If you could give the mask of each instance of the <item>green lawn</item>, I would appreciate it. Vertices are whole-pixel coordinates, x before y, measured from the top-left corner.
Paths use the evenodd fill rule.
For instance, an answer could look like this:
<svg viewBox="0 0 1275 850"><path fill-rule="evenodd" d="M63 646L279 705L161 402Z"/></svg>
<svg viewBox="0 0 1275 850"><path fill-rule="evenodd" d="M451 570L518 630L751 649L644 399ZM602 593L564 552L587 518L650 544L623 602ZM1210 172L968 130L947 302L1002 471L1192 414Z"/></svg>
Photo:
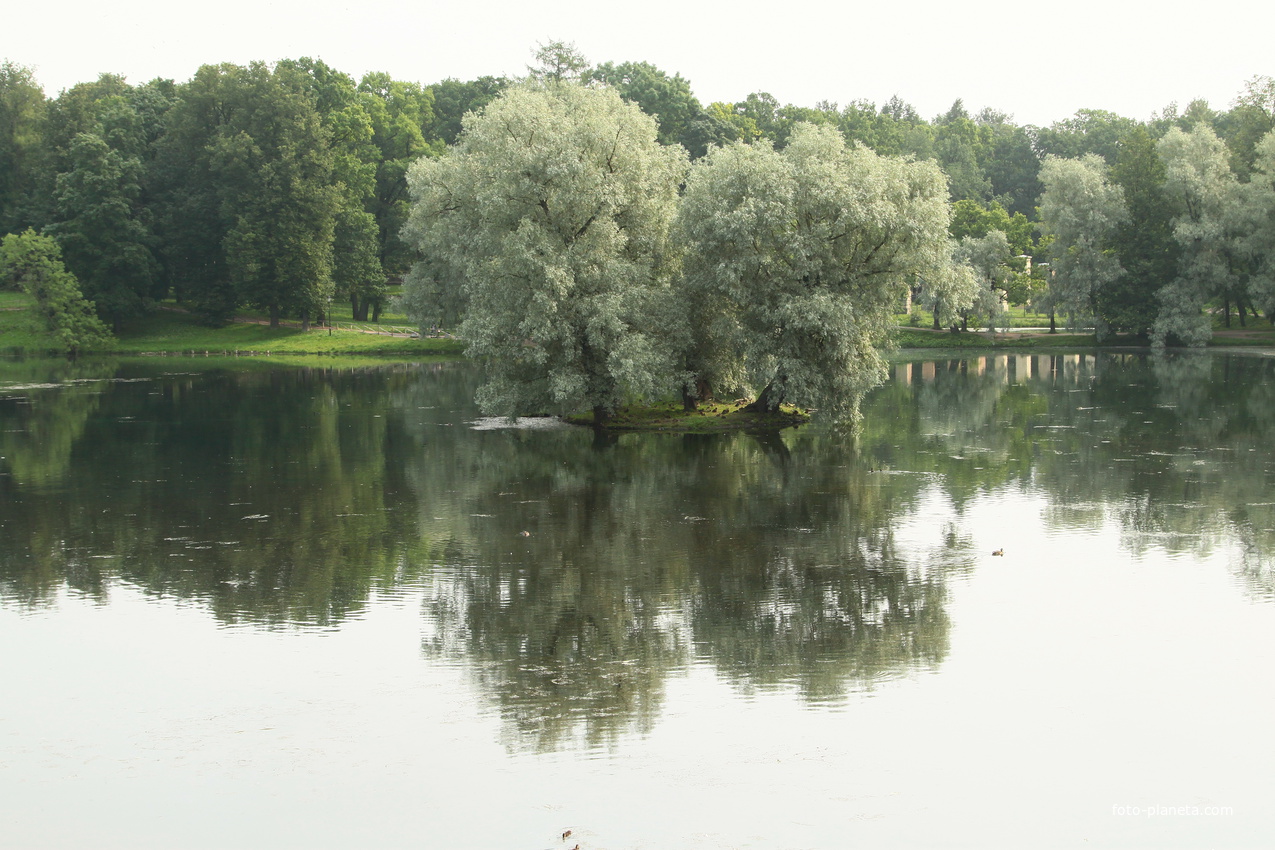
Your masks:
<svg viewBox="0 0 1275 850"><path fill-rule="evenodd" d="M318 354L393 354L400 355L462 353L464 344L454 339L418 339L346 330L329 331L325 328L315 328L305 332L293 327L270 328L266 325L249 323L233 323L217 329L202 325L191 315L162 309L154 314L126 325L118 336L117 352L124 353L188 352L217 354L223 353Z"/></svg>
<svg viewBox="0 0 1275 850"><path fill-rule="evenodd" d="M56 347L52 341L48 332L34 310L34 300L24 293L8 292L0 292L0 350L13 349L21 349L27 351L51 350Z"/></svg>

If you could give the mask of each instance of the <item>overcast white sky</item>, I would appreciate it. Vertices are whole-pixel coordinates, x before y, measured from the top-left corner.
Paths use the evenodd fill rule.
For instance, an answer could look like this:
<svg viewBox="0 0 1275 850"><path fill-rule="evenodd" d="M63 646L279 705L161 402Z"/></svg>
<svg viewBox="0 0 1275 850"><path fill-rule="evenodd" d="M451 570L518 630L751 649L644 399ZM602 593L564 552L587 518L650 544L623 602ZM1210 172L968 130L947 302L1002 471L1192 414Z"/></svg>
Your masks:
<svg viewBox="0 0 1275 850"><path fill-rule="evenodd" d="M314 56L357 78L370 69L420 83L524 72L537 42L572 41L591 62L641 60L687 78L700 102L737 101L756 91L768 91L782 103L812 106L821 99L843 104L861 98L880 104L896 93L930 119L961 97L972 113L987 105L1012 114L1019 124L1050 124L1084 108L1106 109L1144 120L1170 103L1202 98L1218 109L1227 108L1248 78L1275 74L1275 52L1270 47L1275 5L1264 0L1215 0L1209 3L1174 4L1105 0L1041 3L988 0L983 3L777 0L651 0L629 3L509 0L349 2L345 0L229 0L219 3L175 3L170 0L48 0L11 5L0 34L0 57L29 66L50 95L102 72L120 73L136 84L159 76L184 81L202 64Z"/></svg>

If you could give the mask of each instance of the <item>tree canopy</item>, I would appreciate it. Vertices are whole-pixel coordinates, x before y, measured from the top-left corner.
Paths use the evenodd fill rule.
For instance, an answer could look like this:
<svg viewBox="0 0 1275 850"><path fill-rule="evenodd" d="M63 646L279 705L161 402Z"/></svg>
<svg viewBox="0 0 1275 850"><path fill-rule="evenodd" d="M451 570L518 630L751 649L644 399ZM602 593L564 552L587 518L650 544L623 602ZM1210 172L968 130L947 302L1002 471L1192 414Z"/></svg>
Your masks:
<svg viewBox="0 0 1275 850"><path fill-rule="evenodd" d="M698 328L714 322L720 327L714 359L763 389L756 404L771 411L786 402L852 414L862 393L882 380L884 366L877 349L885 340L892 316L917 275L939 276L950 260L949 213L944 175L932 164L879 156L861 145L849 145L831 128L797 124L785 149L738 143L711 152L690 172L675 231L685 253L683 283L691 301L706 305L711 314L692 318Z"/></svg>
<svg viewBox="0 0 1275 850"><path fill-rule="evenodd" d="M468 120L456 146L441 159L419 159L407 178L416 202L404 232L425 257L407 284L424 303L463 302L465 315L460 330L471 355L486 364L489 378L479 395L482 406L493 413L510 414L588 408L602 420L627 392L650 391L664 376L660 349L644 325L653 301L667 285L667 234L686 161L683 149L658 145L655 121L609 88L592 88L551 77L545 83L513 87Z"/></svg>

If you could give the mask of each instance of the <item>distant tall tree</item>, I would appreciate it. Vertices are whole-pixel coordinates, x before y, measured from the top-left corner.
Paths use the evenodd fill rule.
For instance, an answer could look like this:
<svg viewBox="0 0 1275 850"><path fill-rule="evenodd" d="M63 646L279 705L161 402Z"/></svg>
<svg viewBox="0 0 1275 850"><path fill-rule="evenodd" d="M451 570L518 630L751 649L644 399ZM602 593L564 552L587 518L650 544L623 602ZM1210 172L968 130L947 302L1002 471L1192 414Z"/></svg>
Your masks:
<svg viewBox="0 0 1275 850"><path fill-rule="evenodd" d="M433 97L434 120L430 125L430 132L425 133L425 140L429 143L440 142L446 146L454 144L462 131L463 116L479 111L501 93L509 84L509 80L502 77L483 76L475 80L464 82L449 78L433 84L428 88Z"/></svg>
<svg viewBox="0 0 1275 850"><path fill-rule="evenodd" d="M56 176L56 221L46 229L59 241L64 261L80 282L86 297L95 303L99 313L118 331L123 321L143 314L158 293L159 269L151 250L152 236L142 218L144 211L138 207L142 166L140 159L114 150L97 134L81 133L73 139L68 153L70 170Z"/></svg>
<svg viewBox="0 0 1275 850"><path fill-rule="evenodd" d="M1119 141L1137 122L1105 110L1082 109L1069 119L1055 123L1047 128L1038 128L1036 132L1036 146L1042 155L1050 155L1064 159L1077 159L1091 153L1099 156L1109 163L1114 163L1119 147Z"/></svg>
<svg viewBox="0 0 1275 850"><path fill-rule="evenodd" d="M1172 205L1165 191L1165 169L1163 160L1157 154L1154 141L1145 126L1137 126L1123 137L1110 177L1121 188L1130 216L1119 225L1112 240L1124 275L1098 292L1098 310L1113 331L1145 335L1150 333L1159 308L1158 291L1176 276L1179 253L1172 226Z"/></svg>
<svg viewBox="0 0 1275 850"><path fill-rule="evenodd" d="M261 62L244 67L232 65L204 66L180 89L156 167L165 176L160 218L166 264L182 297L210 322L224 321L240 303L266 310L275 325L285 312L311 317L324 307L332 290L334 224L343 196L335 177L336 161L331 148L331 134L318 111L315 84L303 70L288 62L273 70Z"/></svg>
<svg viewBox="0 0 1275 850"><path fill-rule="evenodd" d="M322 309L332 291L334 221L341 205L341 194L333 183L334 160L321 119L303 76L287 65L272 71L263 64L254 62L239 77L232 120L223 127L212 147L212 164L220 177L223 211L232 224L224 239L228 270L238 301L268 311L271 327L277 327L285 310L308 318Z"/></svg>
<svg viewBox="0 0 1275 850"><path fill-rule="evenodd" d="M42 152L46 106L45 96L30 69L5 60L0 66L0 233L13 232L35 223L31 208L31 194L34 190L38 160Z"/></svg>
<svg viewBox="0 0 1275 850"><path fill-rule="evenodd" d="M589 77L617 89L623 98L639 105L645 113L656 117L659 127L659 141L663 144L682 144L694 159L703 156L709 146L730 141L733 134L724 122L706 112L691 91L689 82L677 74L671 76L647 62L628 62L617 65L608 61L590 71Z"/></svg>
<svg viewBox="0 0 1275 850"><path fill-rule="evenodd" d="M1247 179L1253 168L1257 157L1257 146L1275 127L1275 78L1268 76L1256 76L1246 82L1243 90L1222 123L1227 127L1226 140L1232 155L1231 160L1233 169L1241 180Z"/></svg>
<svg viewBox="0 0 1275 850"><path fill-rule="evenodd" d="M586 78L590 72L590 64L574 43L552 40L546 43L538 44L535 54L536 65L528 66L528 75L531 80L543 83L579 82Z"/></svg>
<svg viewBox="0 0 1275 850"><path fill-rule="evenodd" d="M1250 282L1250 296L1261 308L1269 320L1275 321L1275 130L1271 130L1256 146L1251 181L1244 186L1245 226L1241 249L1252 264L1253 272Z"/></svg>
<svg viewBox="0 0 1275 850"><path fill-rule="evenodd" d="M1050 240L1051 279L1050 301L1054 308L1068 316L1072 328L1093 320L1100 340L1111 331L1098 308L1100 293L1119 279L1122 272L1113 244L1117 229L1128 217L1120 187L1108 181L1106 164L1097 154L1089 153L1075 160L1046 155L1041 172L1041 180L1044 186L1040 207L1041 229Z"/></svg>
<svg viewBox="0 0 1275 850"><path fill-rule="evenodd" d="M228 134L241 108L239 95L246 69L231 64L201 66L190 80L178 86L174 104L167 117L167 132L158 142L153 166L155 229L158 239L158 252L168 283L177 298L204 320L215 325L230 318L239 301L231 284L225 240L233 221L233 206L223 202L223 177L213 158L221 136Z"/></svg>
<svg viewBox="0 0 1275 850"><path fill-rule="evenodd" d="M375 220L378 242L377 257L385 274L395 276L405 275L415 258L413 251L402 239L400 233L410 208L406 176L408 167L422 156L439 156L446 148L441 140L427 138L427 133L436 123L434 90L411 83L393 80L388 74L378 72L365 75L358 86L373 126L372 140L379 152L375 178L375 189L370 208Z"/></svg>
<svg viewBox="0 0 1275 850"><path fill-rule="evenodd" d="M332 155L331 177L337 196L337 208L333 223L333 272L334 296L349 301L355 321L367 321L371 309L376 320L386 297L386 276L380 264L381 239L373 210L379 210L377 191L378 168L382 160L382 151L376 143L373 111L383 103L359 91L351 77L335 70L320 60L304 58L281 62L275 71L294 71L308 88L329 142Z"/></svg>
<svg viewBox="0 0 1275 850"><path fill-rule="evenodd" d="M980 154L980 164L990 184L992 197L1004 206L1009 213L1033 217L1042 187L1039 178L1041 162L1031 136L1025 128L1014 125L1009 116L986 108L977 115L976 122L984 132L984 142Z"/></svg>
<svg viewBox="0 0 1275 850"><path fill-rule="evenodd" d="M1160 291L1161 305L1153 330L1153 342L1160 346L1173 339L1190 345L1204 345L1211 336L1211 323L1202 310L1211 299L1222 300L1229 324L1231 306L1245 307L1247 294L1243 275L1241 246L1238 238L1244 213L1238 182L1230 168L1226 147L1209 126L1200 123L1188 133L1174 127L1158 142L1157 149L1165 165L1165 190L1173 209L1172 229L1180 251L1177 276Z"/></svg>

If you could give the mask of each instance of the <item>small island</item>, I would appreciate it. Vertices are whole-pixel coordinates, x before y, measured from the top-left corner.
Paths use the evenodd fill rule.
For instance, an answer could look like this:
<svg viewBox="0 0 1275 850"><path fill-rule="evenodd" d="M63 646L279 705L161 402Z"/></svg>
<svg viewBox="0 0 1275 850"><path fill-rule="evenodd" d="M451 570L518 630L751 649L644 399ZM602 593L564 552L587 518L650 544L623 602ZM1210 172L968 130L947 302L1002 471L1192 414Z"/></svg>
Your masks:
<svg viewBox="0 0 1275 850"><path fill-rule="evenodd" d="M732 402L703 402L690 410L676 403L622 406L600 425L594 422L593 413L567 416L565 421L578 425L596 426L609 431L633 431L702 434L739 431L750 432L768 432L801 425L810 420L812 412L786 404L774 411L759 410L750 404L750 400L743 399Z"/></svg>

